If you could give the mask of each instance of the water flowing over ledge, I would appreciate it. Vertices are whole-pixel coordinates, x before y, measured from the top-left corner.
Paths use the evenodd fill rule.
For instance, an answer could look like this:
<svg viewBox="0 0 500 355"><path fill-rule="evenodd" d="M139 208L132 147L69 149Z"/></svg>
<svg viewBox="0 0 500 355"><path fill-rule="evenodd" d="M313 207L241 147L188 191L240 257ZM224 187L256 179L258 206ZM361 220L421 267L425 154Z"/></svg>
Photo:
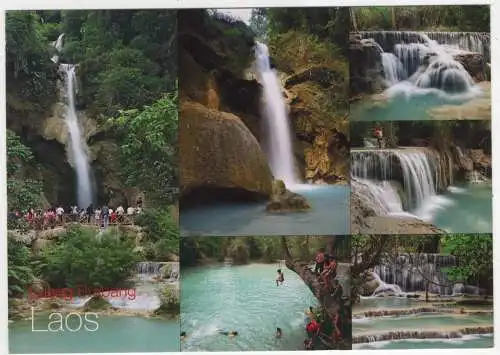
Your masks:
<svg viewBox="0 0 500 355"><path fill-rule="evenodd" d="M489 327L471 327L448 331L407 331L403 330L399 331L392 331L384 333L371 335L367 335L353 336L352 341L353 344L368 343L384 341L389 341L409 339L460 339L467 335L492 334L494 330L493 325Z"/></svg>

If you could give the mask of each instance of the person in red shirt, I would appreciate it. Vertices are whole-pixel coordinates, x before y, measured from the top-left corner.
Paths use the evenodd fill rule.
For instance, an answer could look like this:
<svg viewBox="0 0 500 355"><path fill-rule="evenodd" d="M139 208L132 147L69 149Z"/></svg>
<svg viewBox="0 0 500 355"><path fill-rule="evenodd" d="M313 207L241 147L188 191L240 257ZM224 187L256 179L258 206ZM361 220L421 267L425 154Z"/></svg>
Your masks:
<svg viewBox="0 0 500 355"><path fill-rule="evenodd" d="M112 224L116 223L117 218L117 214L116 211L113 211L112 215L111 213L111 217L110 219L111 223L114 223Z"/></svg>
<svg viewBox="0 0 500 355"><path fill-rule="evenodd" d="M374 131L375 138L377 139L378 147L380 150L382 147L383 133L381 128L380 127L376 127Z"/></svg>
<svg viewBox="0 0 500 355"><path fill-rule="evenodd" d="M314 338L319 335L320 329L320 325L314 318L307 324L306 329L306 331L309 337L310 338Z"/></svg>

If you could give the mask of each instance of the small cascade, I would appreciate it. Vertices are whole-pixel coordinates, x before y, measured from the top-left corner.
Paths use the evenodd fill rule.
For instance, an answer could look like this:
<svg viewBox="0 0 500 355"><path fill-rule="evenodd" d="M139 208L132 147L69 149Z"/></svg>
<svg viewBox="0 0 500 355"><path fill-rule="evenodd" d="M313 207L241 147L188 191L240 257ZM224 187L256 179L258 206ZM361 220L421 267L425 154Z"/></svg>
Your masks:
<svg viewBox="0 0 500 355"><path fill-rule="evenodd" d="M437 193L437 185L440 168L439 160L436 154L428 149L406 149L371 149L351 150L351 167L352 177L362 182L372 195L380 197L380 205L392 206L399 200L397 191L394 186L388 184L389 181L399 182L402 186L402 205L406 211L414 210L422 206L424 202ZM402 212L391 208L388 212Z"/></svg>
<svg viewBox="0 0 500 355"><path fill-rule="evenodd" d="M459 34L439 32L408 32L372 31L372 32L359 32L364 41L371 40L377 43L381 56L384 75L387 87L391 89L386 91L389 96L400 94L407 96L428 94L437 89L437 93L451 99L455 95L473 96L481 92L475 85L474 81L463 65L454 58L455 55L473 52L484 53L489 52L489 35L486 39L485 34L477 34L467 33ZM482 40L488 43L488 50Z"/></svg>
<svg viewBox="0 0 500 355"><path fill-rule="evenodd" d="M375 342L400 340L409 339L417 339L421 340L428 339L461 339L468 335L484 335L493 333L493 326L486 327L470 327L447 331L431 330L394 330L383 332L376 334L353 336L352 341L353 344L371 343Z"/></svg>
<svg viewBox="0 0 500 355"><path fill-rule="evenodd" d="M466 51L480 53L489 56L490 46L490 33L482 32L427 32L405 31L363 31L359 33L362 38L372 38L383 47L385 51L390 51L396 44L403 43L425 43L420 35L425 35L430 39L435 41L450 48L460 49Z"/></svg>
<svg viewBox="0 0 500 355"><path fill-rule="evenodd" d="M385 75L386 85L391 86L402 80L406 78L406 72L404 67L398 57L391 53L384 52L382 55L382 62L383 68Z"/></svg>
<svg viewBox="0 0 500 355"><path fill-rule="evenodd" d="M373 293L373 296L384 294L403 295L408 292L425 291L428 283L429 292L441 295L447 296L463 294L477 295L481 292L476 286L466 285L449 281L446 273L446 269L458 265L455 256L447 255L421 253L419 254L401 254L394 257L387 257L388 262L375 266L371 275L372 279L377 280L379 285Z"/></svg>
<svg viewBox="0 0 500 355"><path fill-rule="evenodd" d="M256 62L260 81L263 87L263 100L266 128L269 144L268 155L272 172L275 178L284 181L288 187L300 183L296 173L291 134L291 130L281 86L276 72L271 68L270 64L268 48L265 44L257 43L255 51Z"/></svg>
<svg viewBox="0 0 500 355"><path fill-rule="evenodd" d="M63 33L59 35L56 41L52 44L55 49L56 49L57 53L60 53L62 49L63 45L63 41L64 33ZM59 61L59 56L60 55L56 54L50 59L55 63L58 63Z"/></svg>
<svg viewBox="0 0 500 355"><path fill-rule="evenodd" d="M144 278L168 279L174 281L178 280L179 276L179 264L175 262L160 262L145 261L137 263L137 274Z"/></svg>

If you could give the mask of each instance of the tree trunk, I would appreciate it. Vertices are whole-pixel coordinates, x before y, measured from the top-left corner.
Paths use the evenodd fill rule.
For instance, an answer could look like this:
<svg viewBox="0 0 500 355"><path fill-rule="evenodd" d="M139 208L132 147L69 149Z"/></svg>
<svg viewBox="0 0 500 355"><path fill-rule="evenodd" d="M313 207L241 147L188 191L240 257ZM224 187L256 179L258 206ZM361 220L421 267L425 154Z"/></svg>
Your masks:
<svg viewBox="0 0 500 355"><path fill-rule="evenodd" d="M355 33L356 32L358 31L357 21L356 20L355 10L351 7L349 10L351 18L352 26L352 27Z"/></svg>
<svg viewBox="0 0 500 355"><path fill-rule="evenodd" d="M298 275L312 292L320 303L329 319L332 323L334 318L339 312L341 305L330 293L329 289L321 284L318 277L309 267L310 260L293 259L289 251L286 241L286 237L281 237L281 241L284 253L286 267ZM328 252L331 252L334 244L334 238L332 238L328 243L327 248ZM342 339L349 339L350 344L350 334L342 334ZM349 321L349 319L341 319L341 323L346 325ZM335 348L333 342L330 347Z"/></svg>
<svg viewBox="0 0 500 355"><path fill-rule="evenodd" d="M396 21L395 7L391 7L392 26L393 29L396 29L397 26Z"/></svg>

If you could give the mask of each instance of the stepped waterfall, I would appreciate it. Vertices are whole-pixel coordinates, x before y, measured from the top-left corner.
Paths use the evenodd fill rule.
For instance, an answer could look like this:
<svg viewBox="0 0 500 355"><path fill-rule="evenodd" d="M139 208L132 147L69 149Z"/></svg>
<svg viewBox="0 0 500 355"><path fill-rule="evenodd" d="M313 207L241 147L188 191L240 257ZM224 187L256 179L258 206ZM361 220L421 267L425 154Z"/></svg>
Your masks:
<svg viewBox="0 0 500 355"><path fill-rule="evenodd" d="M489 61L489 35L482 33L413 32L395 31L367 31L359 33L364 41L372 41L376 46L381 54L384 76L388 89L386 93L390 96L401 94L406 96L434 94L447 98L472 98L481 92L470 75L461 63L455 59L455 56L472 52L483 54Z"/></svg>

